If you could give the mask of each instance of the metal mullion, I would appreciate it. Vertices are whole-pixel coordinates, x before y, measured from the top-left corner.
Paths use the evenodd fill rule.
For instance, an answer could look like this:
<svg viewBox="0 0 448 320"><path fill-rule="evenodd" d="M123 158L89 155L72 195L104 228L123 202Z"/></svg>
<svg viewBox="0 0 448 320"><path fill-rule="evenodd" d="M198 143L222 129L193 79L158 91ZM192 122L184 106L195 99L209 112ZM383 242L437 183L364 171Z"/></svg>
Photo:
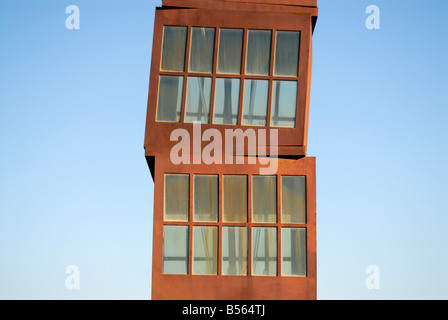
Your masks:
<svg viewBox="0 0 448 320"><path fill-rule="evenodd" d="M163 221L163 226L167 226L171 225L176 226L188 226L189 224L189 222L185 221L171 221L167 220L169 221Z"/></svg>
<svg viewBox="0 0 448 320"><path fill-rule="evenodd" d="M281 270L282 264L281 257L282 251L281 234L282 230L281 225L281 176L277 174L277 180L276 178L277 184L277 224L276 222L277 230L277 276L281 276Z"/></svg>
<svg viewBox="0 0 448 320"><path fill-rule="evenodd" d="M282 81L294 81L299 82L299 77L283 76L273 76L273 80Z"/></svg>
<svg viewBox="0 0 448 320"><path fill-rule="evenodd" d="M159 75L162 75L166 76L164 75L173 76L184 76L188 73L180 71L159 71Z"/></svg>
<svg viewBox="0 0 448 320"><path fill-rule="evenodd" d="M212 74L212 82L211 87L212 85L211 92L210 103L209 116L208 124L213 124L214 111L215 107L215 102L216 84L216 75L214 74Z"/></svg>
<svg viewBox="0 0 448 320"><path fill-rule="evenodd" d="M306 224L290 223L281 223L279 227L282 228L305 228L306 230L307 226Z"/></svg>
<svg viewBox="0 0 448 320"><path fill-rule="evenodd" d="M215 102L216 82L216 76L217 62L218 56L219 36L218 27L214 27L215 31L215 37L213 59L212 69L212 73L210 74L199 74L196 76L200 76L211 77L212 79L211 88L211 92L209 114L209 119L208 123L211 124L213 123L213 119L215 106Z"/></svg>
<svg viewBox="0 0 448 320"><path fill-rule="evenodd" d="M181 116L180 123L184 123L185 112L186 108L187 84L188 80L188 73L190 56L191 40L191 32L192 28L190 25L186 27L188 28L187 29L186 50L185 55L184 70L183 74L184 78L183 85L183 92L182 99Z"/></svg>
<svg viewBox="0 0 448 320"><path fill-rule="evenodd" d="M223 193L222 195L223 190L222 186L223 176L224 175L220 174L218 176L218 231L217 229L218 234L217 243L218 248L217 265L217 275L220 276L222 275L222 242L223 244L222 237L222 230L223 226L222 217L222 211L223 203L222 205Z"/></svg>
<svg viewBox="0 0 448 320"><path fill-rule="evenodd" d="M266 127L269 128L271 127L271 122L272 102L273 90L274 70L275 56L276 34L276 30L275 28L271 30L272 34L271 35L271 48L270 65L269 78L268 99L267 115L266 122Z"/></svg>
<svg viewBox="0 0 448 320"><path fill-rule="evenodd" d="M238 118L237 125L242 125L243 108L244 94L244 88L246 64L247 56L248 28L244 28L243 31L243 38L241 63L240 74L240 90L239 99Z"/></svg>
<svg viewBox="0 0 448 320"><path fill-rule="evenodd" d="M194 192L194 183L193 178L194 180L194 176L191 172L189 175L189 217L188 221L189 235L189 244L188 249L189 253L188 262L188 274L191 275L193 274L193 269L192 271L193 263L193 208L194 200L193 202Z"/></svg>
<svg viewBox="0 0 448 320"><path fill-rule="evenodd" d="M248 208L247 217L247 239L248 243L247 245L248 249L247 256L248 261L247 262L247 276L252 276L252 222L252 175L250 172L248 175L248 202L247 204Z"/></svg>

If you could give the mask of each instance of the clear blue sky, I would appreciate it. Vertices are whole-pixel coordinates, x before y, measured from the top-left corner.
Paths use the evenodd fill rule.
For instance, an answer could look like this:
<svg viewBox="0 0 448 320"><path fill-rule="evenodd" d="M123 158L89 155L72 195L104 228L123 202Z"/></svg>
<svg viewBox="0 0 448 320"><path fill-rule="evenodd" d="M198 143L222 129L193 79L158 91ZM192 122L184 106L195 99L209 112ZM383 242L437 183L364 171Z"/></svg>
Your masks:
<svg viewBox="0 0 448 320"><path fill-rule="evenodd" d="M150 299L153 195L153 184L144 157L143 143L155 7L162 1L138 0L72 0L0 0L0 299ZM315 30L308 155L317 157L318 299L448 299L448 169L448 77L447 0L421 2L401 0L319 0L319 19ZM73 3L80 8L80 30L67 30L65 8ZM380 8L380 30L367 30L365 8L372 3ZM368 290L365 285L368 265L377 265L380 271L380 290ZM68 290L65 284L69 264L80 268L80 290Z"/></svg>

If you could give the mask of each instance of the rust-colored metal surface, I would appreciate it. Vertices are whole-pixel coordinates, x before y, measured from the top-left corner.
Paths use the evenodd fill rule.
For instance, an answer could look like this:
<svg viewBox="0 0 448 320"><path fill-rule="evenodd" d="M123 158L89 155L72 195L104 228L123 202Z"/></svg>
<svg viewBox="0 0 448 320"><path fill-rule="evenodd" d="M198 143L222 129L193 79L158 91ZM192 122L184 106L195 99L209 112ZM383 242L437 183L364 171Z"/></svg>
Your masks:
<svg viewBox="0 0 448 320"><path fill-rule="evenodd" d="M301 7L276 5L284 11L267 8L269 1L265 1L261 4L254 2L197 0L185 2L184 7L195 6L204 9L171 9L159 8L156 12L147 114L145 140L145 155L149 157L168 152L177 142L170 141L170 135L174 129L182 128L191 133L193 125L184 121L184 107L180 122L162 122L156 121L159 81L160 75L169 75L180 76L185 79L189 76L205 76L188 71L190 36L188 32L185 65L184 72L164 72L160 70L163 34L163 27L168 25L181 26L187 26L190 30L194 26L218 28L235 28L244 29L243 53L247 45L246 37L249 29L286 30L295 30L300 31L299 69L297 77L274 76L273 62L268 76L250 76L245 74L244 69L237 77L243 82L247 79L267 79L270 84L267 115L271 113L271 99L273 80L297 81L298 85L295 128L275 127L278 132L278 156L306 156L307 130L310 88L311 66L312 26L316 8L312 7L303 7L305 11L296 11ZM202 124L202 130L217 129L224 137L225 130L237 128L259 130L260 126L241 125L242 111L240 107L238 117L239 121L237 125L213 124L212 117L215 106L211 103L209 124ZM218 53L218 45L219 37L216 35L214 57L215 65L212 74L205 74L212 78L213 88L217 78L235 77L235 75L216 74L216 60ZM180 6L183 1L165 0L163 5ZM182 106L185 106L187 80L184 81ZM270 141L270 129L274 129L268 120L266 127L268 132L267 141ZM274 57L275 38L273 38L271 57ZM243 94L240 94L240 106L242 105ZM219 4L224 5L223 10L219 10ZM212 91L211 102L215 98ZM283 1L287 3L301 1ZM243 152L247 156L247 148ZM241 8L245 5L254 6ZM315 11L305 12L309 9ZM245 55L243 54L243 66Z"/></svg>
<svg viewBox="0 0 448 320"><path fill-rule="evenodd" d="M243 174L248 176L248 189L252 190L251 177L259 174L260 165L256 164L252 165L173 165L167 157L162 156L156 158L155 169L154 229L153 240L152 299L211 299L215 300L226 299L267 300L316 299L316 196L315 173L315 158L306 157L298 160L278 159L278 170L276 174L279 177L287 175L302 175L306 177L306 223L285 223L280 220L281 204L281 188L280 179L276 179L279 190L277 194L277 217L276 222L268 223L258 223L253 221L251 192L248 192L248 222L223 222L222 201L219 201L218 222L195 222L193 218L193 195L190 194L189 209L189 218L187 222L164 221L163 215L164 205L164 175L168 173L176 173L189 174L191 178L195 174L219 174L220 184L218 197L222 198L222 175L228 175ZM278 252L282 252L281 232L282 228L306 228L306 276L282 276L282 260L277 258L277 276L257 276L252 274L252 265L250 257L248 261L247 275L237 276L222 275L221 266L222 249L219 245L217 264L217 275L198 275L192 274L192 236L190 231L189 260L189 273L184 275L162 274L163 265L163 227L167 225L178 225L187 226L191 231L194 226L211 226L218 227L219 238L218 243L222 241L222 228L226 226L241 226L246 227L250 230L255 227L272 227L278 230L277 234ZM249 255L252 249L249 231L248 249ZM193 189L193 179L190 179L190 189Z"/></svg>
<svg viewBox="0 0 448 320"><path fill-rule="evenodd" d="M316 179L315 158L306 157L312 57L312 35L317 16L317 0L163 0L163 6L156 10L144 146L145 154L154 182L154 214L152 288L152 299L165 299L264 300L316 299ZM198 127L185 121L187 97L187 81L191 77L207 77L211 80L210 106L208 123L202 123L198 132ZM269 83L265 126L243 125L243 93L245 80L265 80ZM217 81L221 79L239 79L238 115L232 115L237 121L233 124L213 124L215 90ZM297 83L297 96L295 108L295 122L289 127L274 127L270 121L271 112L280 108L273 109L274 81L288 81ZM239 29L243 31L241 69L239 74L219 73L217 69L221 29ZM293 75L275 75L274 62L278 30L300 32L297 73ZM267 30L271 31L270 66L265 75L247 74L245 70L250 30ZM193 29L198 27L211 28L215 30L212 72L196 72L191 72L189 66ZM184 65L174 69L182 71L161 70L164 28L168 26L183 27L186 32ZM157 121L160 78L169 76L182 80L182 96L172 100L180 101L179 119L175 121ZM293 247L287 261L283 259L282 248L287 248L287 243L282 244L282 232L287 227L306 232L305 251L302 246L297 252L305 253L305 273L293 276L283 270L283 264L291 263ZM225 252L223 248L224 228L235 238L235 229L230 232L230 227L239 227L240 234L247 234L247 242L234 250L247 251L247 261L239 271L242 275L227 275L223 269ZM207 269L212 275L194 273L194 230L206 230L198 227L209 227L212 241L218 241L211 253L216 259L211 268ZM164 228L188 231L188 235L181 240L188 245L187 256L170 256L169 258L183 263L182 272L164 272ZM306 193L301 193L297 203L302 215L298 219L282 220L282 180L283 176L301 176ZM271 240L265 240L265 248L268 252L263 263L269 266L269 275L260 275L253 270L258 260L253 260L252 233L262 228L270 229ZM174 164L170 153L179 142L178 138L171 141L171 134L177 129L183 129L190 138L189 145L190 161ZM276 164L274 172L268 174L276 177L267 183L270 196L254 204L254 186L263 193L253 178L272 163ZM210 129L223 139L214 151L216 156L223 162L205 162L202 158L204 148L209 147L210 139L203 139L203 135ZM256 141L244 138L227 150L226 132L237 129L256 132ZM269 157L276 149L276 158L269 158L270 163L262 162L263 157L252 158L253 144L264 148ZM167 193L176 194L169 200L177 203L166 203L165 184L167 175L171 175ZM285 206L290 216L293 210L294 201L285 196ZM244 178L227 185L222 181L236 175ZM195 198L194 189L201 191L207 198L202 201ZM275 269L273 273L270 250L276 252ZM270 219L259 219L253 209L263 206L258 212ZM201 185L195 186L196 175L203 175ZM265 140L260 140L259 131L266 134ZM225 161L228 154L231 150L230 162ZM181 194L186 188L188 184L188 195ZM303 244L302 239L293 245ZM293 244L292 234L288 241ZM271 239L275 238L274 248ZM234 264L236 252L232 257ZM227 257L230 262L230 252Z"/></svg>

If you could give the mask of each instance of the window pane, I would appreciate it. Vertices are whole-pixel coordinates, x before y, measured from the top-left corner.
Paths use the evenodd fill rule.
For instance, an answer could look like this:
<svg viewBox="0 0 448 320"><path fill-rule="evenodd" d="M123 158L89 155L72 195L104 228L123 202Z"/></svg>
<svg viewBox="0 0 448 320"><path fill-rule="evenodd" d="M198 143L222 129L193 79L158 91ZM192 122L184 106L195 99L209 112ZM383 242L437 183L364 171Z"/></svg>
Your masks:
<svg viewBox="0 0 448 320"><path fill-rule="evenodd" d="M273 86L272 110L271 115L271 126L284 127L295 127L296 114L297 96L297 81L274 81Z"/></svg>
<svg viewBox="0 0 448 320"><path fill-rule="evenodd" d="M247 211L248 195L247 190L248 188L247 183L248 183L246 175L223 175L223 222L247 222Z"/></svg>
<svg viewBox="0 0 448 320"><path fill-rule="evenodd" d="M222 275L247 275L247 228L243 227L224 227L222 237L223 235L222 246Z"/></svg>
<svg viewBox="0 0 448 320"><path fill-rule="evenodd" d="M211 78L199 77L189 77L188 79L187 98L186 105L185 122L190 122L199 121L202 123L209 123L209 117L211 90Z"/></svg>
<svg viewBox="0 0 448 320"><path fill-rule="evenodd" d="M163 267L162 273L167 274L188 274L188 226L164 226L163 231Z"/></svg>
<svg viewBox="0 0 448 320"><path fill-rule="evenodd" d="M161 70L168 71L184 71L185 57L186 43L187 27L166 26L164 27L163 44L161 62Z"/></svg>
<svg viewBox="0 0 448 320"><path fill-rule="evenodd" d="M252 229L252 273L255 275L260 275L273 276L277 275L277 232L276 228L267 228L257 227Z"/></svg>
<svg viewBox="0 0 448 320"><path fill-rule="evenodd" d="M217 124L237 124L238 120L238 107L239 103L240 81L239 79L226 79L221 78L216 80L215 103L214 118L213 122Z"/></svg>
<svg viewBox="0 0 448 320"><path fill-rule="evenodd" d="M193 27L191 35L191 44L190 55L189 72L198 72L211 73L213 66L214 49L215 35L215 28Z"/></svg>
<svg viewBox="0 0 448 320"><path fill-rule="evenodd" d="M283 228L282 231L282 276L306 276L306 228Z"/></svg>
<svg viewBox="0 0 448 320"><path fill-rule="evenodd" d="M242 43L243 44L243 29L221 29L220 32L219 45L218 64L217 71L218 73L235 74L241 74Z"/></svg>
<svg viewBox="0 0 448 320"><path fill-rule="evenodd" d="M183 77L175 76L160 76L159 87L158 103L157 112L157 121L164 121L179 122L181 115L181 107L183 88Z"/></svg>
<svg viewBox="0 0 448 320"><path fill-rule="evenodd" d="M292 31L277 31L276 43L275 66L275 70L274 74L280 76L298 76L299 53L300 37L300 32Z"/></svg>
<svg viewBox="0 0 448 320"><path fill-rule="evenodd" d="M252 185L253 194L252 197L253 219L254 222L277 222L277 180L276 176L253 176Z"/></svg>
<svg viewBox="0 0 448 320"><path fill-rule="evenodd" d="M265 126L267 117L268 93L269 80L252 80L248 79L245 80L244 89L243 114L243 118L242 123L245 125L256 125Z"/></svg>
<svg viewBox="0 0 448 320"><path fill-rule="evenodd" d="M281 181L281 215L283 223L306 223L306 176L282 176Z"/></svg>
<svg viewBox="0 0 448 320"><path fill-rule="evenodd" d="M217 274L217 227L194 227L193 240L193 274Z"/></svg>
<svg viewBox="0 0 448 320"><path fill-rule="evenodd" d="M189 201L189 175L183 174L166 174L165 177L165 206L164 219L167 221L188 221Z"/></svg>
<svg viewBox="0 0 448 320"><path fill-rule="evenodd" d="M194 175L194 221L218 221L218 183L219 183L217 175Z"/></svg>
<svg viewBox="0 0 448 320"><path fill-rule="evenodd" d="M271 36L272 32L268 30L249 30L248 37L247 53L246 66L246 74L257 75L268 75L270 67L271 47Z"/></svg>

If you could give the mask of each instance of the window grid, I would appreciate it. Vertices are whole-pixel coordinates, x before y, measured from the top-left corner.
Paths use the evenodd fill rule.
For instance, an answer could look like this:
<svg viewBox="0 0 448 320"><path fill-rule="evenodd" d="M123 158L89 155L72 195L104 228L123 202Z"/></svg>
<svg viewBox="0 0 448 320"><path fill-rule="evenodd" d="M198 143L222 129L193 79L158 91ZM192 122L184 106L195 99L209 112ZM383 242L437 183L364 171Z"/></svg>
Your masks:
<svg viewBox="0 0 448 320"><path fill-rule="evenodd" d="M218 174L218 221L213 222L199 221L194 221L194 176L202 173L189 173L189 206L188 221L170 221L163 219L163 226L188 226L188 267L186 276L197 276L193 270L193 228L202 226L209 227L217 227L217 259L216 263L217 273L212 275L227 276L222 274L222 251L223 227L247 227L247 272L245 276L250 276L265 277L262 275L253 275L252 257L253 253L252 242L253 229L258 227L275 228L277 241L276 244L277 257L276 276L288 277L290 275L282 275L282 230L286 228L297 228L304 229L307 234L307 220L303 223L288 223L282 222L281 215L281 177L291 175L276 174L277 194L277 218L276 222L254 222L252 218L252 177L259 175L249 174L239 174L247 176L247 222L223 222L223 176L228 174ZM306 277L308 272L308 259L305 260L305 268L306 272L305 276L292 276L295 277ZM308 245L306 241L305 245L306 257L308 254ZM173 172L164 174L177 174Z"/></svg>
<svg viewBox="0 0 448 320"><path fill-rule="evenodd" d="M243 113L244 87L245 80L269 80L268 89L268 96L266 118L266 124L264 127L271 128L271 121L273 86L274 80L285 81L293 81L297 82L296 110L296 115L298 110L299 100L299 70L297 70L297 76L283 76L274 74L276 47L277 31L294 31L301 32L298 30L286 30L274 28L268 29L262 29L243 27L235 27L235 29L242 29L243 33L242 56L241 61L240 74L217 73L219 49L220 30L228 28L213 27L215 31L214 47L212 73L202 73L189 71L189 67L191 50L191 39L192 29L196 26L188 25L187 29L184 67L184 71L170 71L159 69L159 76L163 76L170 75L183 77L183 90L181 104L181 118L179 123L189 123L185 119L188 82L188 77L206 77L211 78L211 93L208 125L223 125L214 123L213 120L215 105L216 79L219 78L240 79L240 88L238 110L238 120L236 125L241 126L251 126L253 125L243 124ZM246 74L247 48L249 30L271 30L271 39L269 75L252 75ZM300 55L300 41L298 54ZM297 115L295 121L295 128L297 121ZM283 128L278 126L275 128Z"/></svg>

